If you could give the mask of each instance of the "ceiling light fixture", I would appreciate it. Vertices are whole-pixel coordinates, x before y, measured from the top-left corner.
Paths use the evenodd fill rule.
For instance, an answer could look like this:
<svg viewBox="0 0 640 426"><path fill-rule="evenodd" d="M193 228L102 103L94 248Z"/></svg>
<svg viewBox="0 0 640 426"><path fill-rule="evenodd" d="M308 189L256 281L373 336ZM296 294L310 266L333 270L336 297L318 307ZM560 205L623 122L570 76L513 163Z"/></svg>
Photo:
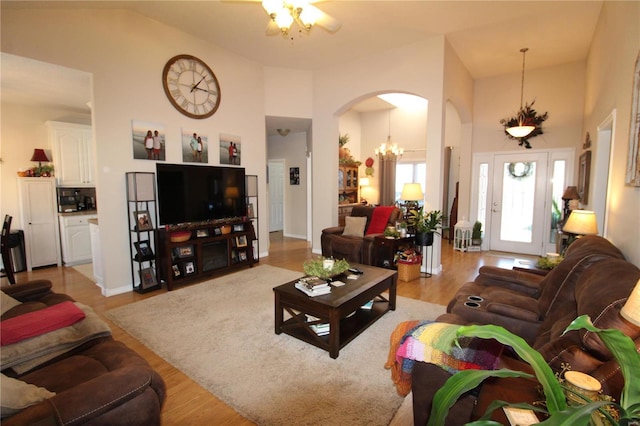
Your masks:
<svg viewBox="0 0 640 426"><path fill-rule="evenodd" d="M284 36L288 34L294 21L304 31L309 32L318 19L321 17L321 11L310 4L308 0L263 0L262 5L265 10L272 20L278 27Z"/></svg>
<svg viewBox="0 0 640 426"><path fill-rule="evenodd" d="M285 128L278 128L277 130L278 134L279 134L283 137L287 136L289 134L290 130L291 129Z"/></svg>
<svg viewBox="0 0 640 426"><path fill-rule="evenodd" d="M523 138L530 134L536 127L531 125L525 121L526 113L523 107L524 76L525 72L525 55L529 48L523 48L519 50L523 55L522 68L521 89L520 108L517 114L517 126L508 127L506 130L509 134L515 138Z"/></svg>
<svg viewBox="0 0 640 426"><path fill-rule="evenodd" d="M389 111L389 132L388 137L386 143L382 143L379 147L375 149L375 154L384 156L387 155L392 154L396 156L402 156L404 149L398 146L397 143L392 142L390 133L391 123L391 108Z"/></svg>

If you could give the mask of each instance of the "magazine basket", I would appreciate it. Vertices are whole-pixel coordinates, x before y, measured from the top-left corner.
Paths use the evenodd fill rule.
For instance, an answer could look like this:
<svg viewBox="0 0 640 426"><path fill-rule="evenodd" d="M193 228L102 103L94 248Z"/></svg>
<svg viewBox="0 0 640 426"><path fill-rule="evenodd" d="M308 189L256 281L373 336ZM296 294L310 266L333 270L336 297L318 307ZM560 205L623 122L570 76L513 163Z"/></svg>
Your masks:
<svg viewBox="0 0 640 426"><path fill-rule="evenodd" d="M412 263L408 263L400 261L399 260L397 264L398 270L398 280L405 282L409 282L414 280L420 277L420 272L421 262Z"/></svg>

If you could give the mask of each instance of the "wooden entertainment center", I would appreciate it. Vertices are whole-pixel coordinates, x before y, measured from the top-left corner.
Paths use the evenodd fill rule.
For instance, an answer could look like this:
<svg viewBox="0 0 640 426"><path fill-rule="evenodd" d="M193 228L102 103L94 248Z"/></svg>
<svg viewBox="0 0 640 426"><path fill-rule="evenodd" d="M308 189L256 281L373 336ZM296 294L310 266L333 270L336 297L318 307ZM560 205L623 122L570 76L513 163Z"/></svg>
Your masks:
<svg viewBox="0 0 640 426"><path fill-rule="evenodd" d="M172 290L174 284L184 283L200 280L206 277L225 274L243 267L252 266L256 261L254 254L254 242L256 237L252 222L249 218L238 218L236 219L224 219L205 222L179 225L168 225L157 230L158 234L158 245L159 263L158 273L161 279L165 281L168 290Z"/></svg>

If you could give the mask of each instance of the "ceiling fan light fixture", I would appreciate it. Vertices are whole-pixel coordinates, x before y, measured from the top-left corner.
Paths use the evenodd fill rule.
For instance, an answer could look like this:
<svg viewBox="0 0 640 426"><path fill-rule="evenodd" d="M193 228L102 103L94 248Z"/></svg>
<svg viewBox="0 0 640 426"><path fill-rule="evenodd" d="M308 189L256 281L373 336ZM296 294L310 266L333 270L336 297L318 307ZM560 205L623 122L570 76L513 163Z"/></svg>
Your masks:
<svg viewBox="0 0 640 426"><path fill-rule="evenodd" d="M318 9L311 5L307 5L303 8L298 10L300 11L298 16L300 20L303 24L306 29L310 30L313 25L317 22L321 15Z"/></svg>
<svg viewBox="0 0 640 426"><path fill-rule="evenodd" d="M282 11L283 7L283 2L280 0L263 0L262 3L263 8L264 8L268 15L272 17L273 20L274 16L271 15L276 15Z"/></svg>
<svg viewBox="0 0 640 426"><path fill-rule="evenodd" d="M283 137L287 136L289 134L290 130L291 129L285 128L278 128L277 130L278 134L279 134Z"/></svg>

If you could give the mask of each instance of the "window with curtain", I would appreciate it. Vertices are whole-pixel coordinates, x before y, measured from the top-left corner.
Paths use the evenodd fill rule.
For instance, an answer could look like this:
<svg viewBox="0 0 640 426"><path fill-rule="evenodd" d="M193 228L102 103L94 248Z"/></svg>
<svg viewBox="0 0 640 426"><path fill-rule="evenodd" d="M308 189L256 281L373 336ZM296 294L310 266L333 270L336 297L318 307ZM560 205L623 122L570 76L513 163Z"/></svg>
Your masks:
<svg viewBox="0 0 640 426"><path fill-rule="evenodd" d="M426 163L397 163L396 166L395 201L399 201L403 187L405 183L420 183L424 194L426 187Z"/></svg>

